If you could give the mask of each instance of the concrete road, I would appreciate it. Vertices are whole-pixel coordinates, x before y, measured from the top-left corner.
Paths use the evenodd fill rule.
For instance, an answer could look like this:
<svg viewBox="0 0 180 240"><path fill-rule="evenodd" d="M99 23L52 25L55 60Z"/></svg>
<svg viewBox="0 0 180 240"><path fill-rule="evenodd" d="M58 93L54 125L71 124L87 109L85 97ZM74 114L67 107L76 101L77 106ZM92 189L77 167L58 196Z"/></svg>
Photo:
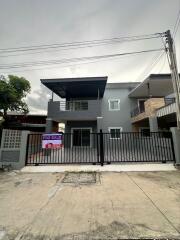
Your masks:
<svg viewBox="0 0 180 240"><path fill-rule="evenodd" d="M108 172L87 174L81 173L18 173L13 172L5 173L0 173L0 239L6 240L10 239L17 240L56 240L60 239L67 240L107 239L140 238L171 238L180 239L180 171L174 171L170 172L136 172L118 173Z"/></svg>

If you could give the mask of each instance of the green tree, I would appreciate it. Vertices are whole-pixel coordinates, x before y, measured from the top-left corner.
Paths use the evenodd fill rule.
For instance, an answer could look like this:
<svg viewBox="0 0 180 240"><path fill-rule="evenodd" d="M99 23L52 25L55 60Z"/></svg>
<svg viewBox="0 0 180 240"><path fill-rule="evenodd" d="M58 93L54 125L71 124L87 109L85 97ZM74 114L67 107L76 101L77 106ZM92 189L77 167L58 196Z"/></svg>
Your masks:
<svg viewBox="0 0 180 240"><path fill-rule="evenodd" d="M26 114L27 112L28 114L28 107L25 101L25 98L29 92L30 92L31 88L29 81L24 78L25 77L20 77L12 75L9 75L7 79L3 76L0 77L0 112L1 110L4 118L5 119L6 119L7 113L8 110L13 111L22 112Z"/></svg>

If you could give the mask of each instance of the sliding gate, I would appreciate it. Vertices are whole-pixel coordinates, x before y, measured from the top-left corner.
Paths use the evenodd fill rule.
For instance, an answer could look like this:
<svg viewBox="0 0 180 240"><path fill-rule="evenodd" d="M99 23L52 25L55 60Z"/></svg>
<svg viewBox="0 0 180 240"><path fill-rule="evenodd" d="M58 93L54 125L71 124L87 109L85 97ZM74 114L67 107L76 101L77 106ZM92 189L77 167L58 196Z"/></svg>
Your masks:
<svg viewBox="0 0 180 240"><path fill-rule="evenodd" d="M169 162L173 162L175 159L173 145L172 136L171 132L154 132L149 134L151 135L144 137L141 133L129 132L122 132L117 135L113 135L109 133L101 133L88 133L89 140L83 141L83 144L79 145L77 144L78 140L73 140L78 137L73 135L75 133L67 133L63 134L62 144L60 148L56 148L46 149L42 148L42 134L29 134L28 139L26 157L26 165L55 164L97 164L116 163L139 162L162 162L164 163Z"/></svg>
<svg viewBox="0 0 180 240"><path fill-rule="evenodd" d="M98 150L97 146L98 136L96 133L88 133L88 138L89 136L90 141L84 141L83 144L78 144L79 140L75 134L71 133L64 133L62 136L62 144L59 148L55 148L47 149L42 148L42 134L29 134L28 139L26 159L26 164L29 165L52 164L73 164L98 163Z"/></svg>

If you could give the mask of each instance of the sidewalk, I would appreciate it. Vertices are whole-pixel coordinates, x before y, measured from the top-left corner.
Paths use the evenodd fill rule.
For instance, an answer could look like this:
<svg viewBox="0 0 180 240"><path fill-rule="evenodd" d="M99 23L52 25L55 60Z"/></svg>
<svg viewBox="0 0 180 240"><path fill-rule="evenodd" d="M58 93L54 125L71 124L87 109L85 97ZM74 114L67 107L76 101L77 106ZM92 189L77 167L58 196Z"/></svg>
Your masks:
<svg viewBox="0 0 180 240"><path fill-rule="evenodd" d="M115 164L105 165L102 167L99 165L84 165L80 164L74 165L56 165L36 166L27 166L25 167L20 171L29 173L38 172L62 172L71 171L75 172L86 171L91 171L110 172L125 172L150 171L173 171L177 170L172 163L168 164L158 164L160 163L155 164L149 163L151 164L142 164L144 163L139 164L135 163L137 164Z"/></svg>
<svg viewBox="0 0 180 240"><path fill-rule="evenodd" d="M167 238L180 239L180 171L165 171L159 172L124 172L120 173L114 172L80 173L30 173L20 172L0 173L0 240L6 240L10 239L17 240L57 240L97 240L146 238L150 239L157 238Z"/></svg>

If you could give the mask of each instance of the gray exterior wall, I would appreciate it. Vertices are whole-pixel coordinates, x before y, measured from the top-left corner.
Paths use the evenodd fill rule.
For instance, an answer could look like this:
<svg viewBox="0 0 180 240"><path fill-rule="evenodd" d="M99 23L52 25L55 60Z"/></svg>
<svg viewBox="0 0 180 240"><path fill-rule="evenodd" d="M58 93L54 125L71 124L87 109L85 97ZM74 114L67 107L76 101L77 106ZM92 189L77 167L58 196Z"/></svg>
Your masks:
<svg viewBox="0 0 180 240"><path fill-rule="evenodd" d="M132 99L128 96L131 91L138 83L108 83L106 87L103 98L99 100L89 100L89 106L88 110L82 111L60 111L60 102L58 101L52 102L51 100L48 104L48 117L55 121L60 122L65 122L66 126L65 132L70 132L71 127L91 127L88 122L92 123L92 119L96 121L96 127L92 129L97 132L97 117L102 117L101 124L103 132L108 132L108 127L122 127L123 131L127 132L132 131L131 116L131 111L137 103L137 99ZM110 111L108 99L120 99L120 110L116 111Z"/></svg>
<svg viewBox="0 0 180 240"><path fill-rule="evenodd" d="M71 133L71 129L74 128L83 128L87 127L88 128L92 128L92 132L97 132L97 122L95 121L67 121L65 131L67 133Z"/></svg>
<svg viewBox="0 0 180 240"><path fill-rule="evenodd" d="M58 101L52 101L48 102L48 117L53 119L55 121L64 121L77 120L75 121L84 120L96 120L98 116L101 116L101 100L89 100L88 103L88 110L80 111L60 111L60 102Z"/></svg>
<svg viewBox="0 0 180 240"><path fill-rule="evenodd" d="M127 131L132 131L131 118L130 114L133 103L131 101L128 96L130 90L127 86L126 88L121 86L121 84L117 89L116 84L108 84L104 94L104 96L102 100L102 118L103 116L102 123L103 131L108 133L108 128L111 127L122 127L124 131L129 132ZM120 110L116 111L110 111L109 109L109 105L108 100L110 99L120 99Z"/></svg>
<svg viewBox="0 0 180 240"><path fill-rule="evenodd" d="M72 128L92 128L92 133L96 133L97 131L97 121L67 121L65 129L65 133L71 133ZM64 146L67 147L71 147L72 135L73 134L67 134L65 137L66 139L64 143ZM90 137L91 137L91 146L94 147L96 146L96 136L92 134Z"/></svg>

